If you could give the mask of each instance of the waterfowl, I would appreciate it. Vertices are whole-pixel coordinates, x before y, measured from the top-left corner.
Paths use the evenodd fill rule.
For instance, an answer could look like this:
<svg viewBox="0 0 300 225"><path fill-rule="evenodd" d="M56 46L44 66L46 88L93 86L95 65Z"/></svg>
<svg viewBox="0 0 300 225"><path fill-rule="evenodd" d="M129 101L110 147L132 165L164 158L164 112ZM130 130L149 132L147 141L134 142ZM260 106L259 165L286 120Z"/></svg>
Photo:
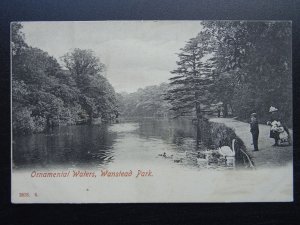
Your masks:
<svg viewBox="0 0 300 225"><path fill-rule="evenodd" d="M173 155L168 155L170 156L163 156L166 158L173 158Z"/></svg>
<svg viewBox="0 0 300 225"><path fill-rule="evenodd" d="M234 157L235 155L235 143L236 139L233 139L232 142L232 148L231 148L228 146L223 146L218 149L218 151L222 156L227 157Z"/></svg>
<svg viewBox="0 0 300 225"><path fill-rule="evenodd" d="M173 156L174 155L167 156L166 152L162 153L164 154L160 154L157 156L161 156L165 158L172 158Z"/></svg>
<svg viewBox="0 0 300 225"><path fill-rule="evenodd" d="M177 163L183 162L181 161L184 159L181 158L179 159L175 159L174 162Z"/></svg>

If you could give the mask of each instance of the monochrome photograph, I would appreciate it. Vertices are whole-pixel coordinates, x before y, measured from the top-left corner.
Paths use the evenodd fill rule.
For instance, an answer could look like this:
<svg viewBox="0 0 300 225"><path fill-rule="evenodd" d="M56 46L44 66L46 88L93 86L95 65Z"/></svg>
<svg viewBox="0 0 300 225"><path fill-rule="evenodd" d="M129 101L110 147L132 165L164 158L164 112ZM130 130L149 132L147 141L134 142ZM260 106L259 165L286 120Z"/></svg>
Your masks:
<svg viewBox="0 0 300 225"><path fill-rule="evenodd" d="M177 202L293 202L293 152L292 21L203 20L145 21L69 21L11 22L11 165L11 199L13 203L130 203Z"/></svg>

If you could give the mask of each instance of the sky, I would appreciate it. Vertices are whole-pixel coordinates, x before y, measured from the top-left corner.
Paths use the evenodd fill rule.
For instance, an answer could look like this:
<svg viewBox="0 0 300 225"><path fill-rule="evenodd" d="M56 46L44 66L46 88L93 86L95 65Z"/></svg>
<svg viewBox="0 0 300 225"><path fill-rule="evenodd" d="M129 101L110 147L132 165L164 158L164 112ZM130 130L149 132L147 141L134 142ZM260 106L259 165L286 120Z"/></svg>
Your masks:
<svg viewBox="0 0 300 225"><path fill-rule="evenodd" d="M126 92L130 93L150 85L156 85L167 81L172 76L170 71L176 68L177 54L189 39L195 37L201 30L200 21L98 21L96 22L26 22L22 23L26 41L30 46L37 47L47 52L61 62L59 58L74 48L87 49L93 50L95 54L106 66L107 70L105 75L117 92Z"/></svg>

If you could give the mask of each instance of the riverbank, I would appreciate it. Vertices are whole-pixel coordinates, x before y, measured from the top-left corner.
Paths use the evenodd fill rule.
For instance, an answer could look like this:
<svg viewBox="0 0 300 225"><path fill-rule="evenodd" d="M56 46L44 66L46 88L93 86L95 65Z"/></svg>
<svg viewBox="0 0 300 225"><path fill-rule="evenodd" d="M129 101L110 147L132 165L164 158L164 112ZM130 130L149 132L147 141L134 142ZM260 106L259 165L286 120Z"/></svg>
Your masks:
<svg viewBox="0 0 300 225"><path fill-rule="evenodd" d="M14 167L12 171L12 202L19 203L95 203L174 202L256 202L293 201L293 170L292 163L285 166L273 168L262 168L258 170L244 169L225 169L221 167L210 169L203 168L191 158L186 156L185 152L195 148L194 129L190 120L178 121L166 121L144 121L140 124L135 122L95 126L86 125L61 127L52 133L44 134L37 134L15 140L13 160L18 167ZM159 157L164 151L169 156L174 154L174 158ZM174 160L184 156L183 162L174 163Z"/></svg>
<svg viewBox="0 0 300 225"><path fill-rule="evenodd" d="M218 123L222 123L229 127L234 129L236 133L243 141L245 145L248 150L248 152L252 157L257 168L263 168L283 166L292 163L293 159L293 146L278 147L272 146L274 143L274 139L269 138L270 127L266 125L259 124L259 129L260 131L258 143L259 151L255 152L253 151L252 138L250 131L250 127L248 123L243 122L236 120L232 118L211 118L210 121ZM291 134L292 136L292 130L290 130Z"/></svg>

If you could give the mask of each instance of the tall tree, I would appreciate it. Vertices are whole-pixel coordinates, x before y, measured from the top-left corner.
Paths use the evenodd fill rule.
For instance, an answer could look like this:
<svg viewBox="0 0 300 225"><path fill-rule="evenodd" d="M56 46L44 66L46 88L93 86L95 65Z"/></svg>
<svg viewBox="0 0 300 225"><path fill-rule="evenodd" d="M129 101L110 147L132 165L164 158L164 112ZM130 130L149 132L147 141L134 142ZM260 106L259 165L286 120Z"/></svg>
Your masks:
<svg viewBox="0 0 300 225"><path fill-rule="evenodd" d="M17 56L21 54L21 51L28 47L28 46L25 41L25 36L23 32L22 31L23 26L21 23L17 22L13 22L12 24L11 22L11 44L12 56Z"/></svg>
<svg viewBox="0 0 300 225"><path fill-rule="evenodd" d="M165 83L159 85L147 86L148 87L138 89L136 92L128 94L129 93L124 93L118 94L118 103L120 112L122 116L129 117L158 117L169 116L169 110L170 106L164 99L164 95L169 85Z"/></svg>
<svg viewBox="0 0 300 225"><path fill-rule="evenodd" d="M66 60L69 70L63 70L57 60L44 51L40 49L32 47L26 44L21 23L12 23L11 31L12 71L12 124L14 133L22 133L39 132L57 125L70 124L75 124L81 121L94 116L100 116L104 119L110 119L116 112L117 108L114 90L106 78L101 75L104 65L88 50L77 50L72 53L66 54Z"/></svg>
<svg viewBox="0 0 300 225"><path fill-rule="evenodd" d="M206 21L202 23L205 30L210 33L210 41L214 46L214 59L216 64L215 81L216 98L226 103L232 103L234 111L242 118L248 117L249 113L254 110L258 112L261 117L265 117L270 105L276 105L287 119L291 117L291 83L291 24L288 22L258 22L236 21Z"/></svg>
<svg viewBox="0 0 300 225"><path fill-rule="evenodd" d="M177 69L170 72L176 76L170 78L170 84L171 88L169 89L165 99L169 101L172 106L171 110L175 111L177 117L195 112L198 125L203 116L203 112L208 108L211 100L210 95L210 90L213 80L212 65L207 62L204 57L207 53L206 46L201 43L201 39L197 38L190 39L178 55L179 59L177 62ZM197 140L201 140L200 129L197 132Z"/></svg>
<svg viewBox="0 0 300 225"><path fill-rule="evenodd" d="M80 90L79 100L84 109L88 115L90 123L94 117L100 117L107 119L113 114L115 114L117 109L116 105L116 101L114 89L103 75L105 68L104 64L100 62L99 58L95 56L93 50L88 50L74 49L73 51L66 54L62 57L63 61L73 77L76 83L77 88Z"/></svg>

